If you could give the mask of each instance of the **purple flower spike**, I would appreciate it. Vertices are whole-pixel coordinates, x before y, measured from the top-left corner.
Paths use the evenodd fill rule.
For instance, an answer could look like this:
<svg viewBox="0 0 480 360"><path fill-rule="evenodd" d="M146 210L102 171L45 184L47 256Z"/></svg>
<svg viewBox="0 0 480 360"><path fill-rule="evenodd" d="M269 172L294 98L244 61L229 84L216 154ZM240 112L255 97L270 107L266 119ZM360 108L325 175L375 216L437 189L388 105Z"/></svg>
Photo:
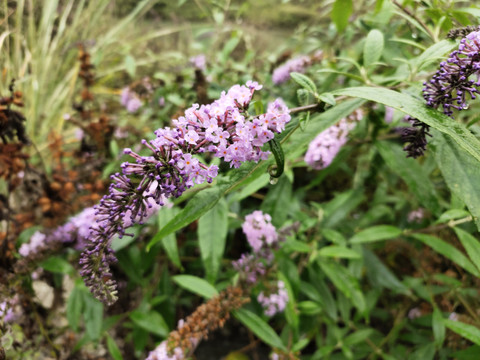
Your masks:
<svg viewBox="0 0 480 360"><path fill-rule="evenodd" d="M185 111L185 115L173 120L174 128L162 128L155 131L156 138L150 141L143 140L142 144L151 152L148 156L141 156L130 149L125 149L124 153L132 158L134 162L126 162L121 165L122 173L113 174L109 192L94 209L98 225L91 229L91 234L86 248L81 257L82 275L86 284L96 297L107 304L112 304L116 299L116 285L112 278L110 266L116 259L110 246L113 235L125 236L127 228L136 223L142 223L149 215L153 208L162 206L167 198L181 196L186 189L205 182L211 183L218 173L218 167L214 165L208 166L202 163L196 156L207 151L229 163L231 167L238 167L245 161L259 161L267 158L269 153L262 150L263 145L284 129L286 123L290 121L289 110L280 98L268 106L267 113L256 117L249 116L247 110L255 91L263 87L256 82L250 81L245 85L235 85L227 92L222 92L220 99L208 105L195 104Z"/></svg>
<svg viewBox="0 0 480 360"><path fill-rule="evenodd" d="M452 117L453 113L453 109L462 110L468 108L467 96L474 100L480 92L478 88L480 85L479 77L480 65L480 31L474 31L461 40L458 50L452 52L447 61L440 62L440 68L430 81L424 83L423 95L428 105L434 108L442 107L443 112L447 115Z"/></svg>
<svg viewBox="0 0 480 360"><path fill-rule="evenodd" d="M475 31L470 33L461 40L458 50L452 52L447 60L440 63L440 68L430 81L424 83L423 96L428 106L436 109L441 108L444 114L453 117L453 109L463 110L468 108L468 98L475 99L479 93L480 81L480 31ZM431 136L429 133L429 126L416 119L409 118L412 123L412 127L404 130L402 137L403 141L409 144L403 149L408 153L408 157L415 158L424 154L427 143L427 136Z"/></svg>

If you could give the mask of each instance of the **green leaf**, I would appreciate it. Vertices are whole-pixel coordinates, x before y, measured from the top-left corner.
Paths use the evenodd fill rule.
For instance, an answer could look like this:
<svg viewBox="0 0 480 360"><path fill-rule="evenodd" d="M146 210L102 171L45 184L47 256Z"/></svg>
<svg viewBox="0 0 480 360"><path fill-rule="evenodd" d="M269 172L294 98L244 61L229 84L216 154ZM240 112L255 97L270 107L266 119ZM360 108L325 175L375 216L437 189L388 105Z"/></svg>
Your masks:
<svg viewBox="0 0 480 360"><path fill-rule="evenodd" d="M264 342L274 348L286 351L286 348L281 339L268 323L267 323L254 313L248 310L244 309L241 309L234 311L234 316L243 324L248 328L259 338Z"/></svg>
<svg viewBox="0 0 480 360"><path fill-rule="evenodd" d="M223 359L226 360L250 360L250 358L246 355L245 354L240 352L234 351L235 352L231 352Z"/></svg>
<svg viewBox="0 0 480 360"><path fill-rule="evenodd" d="M384 353L382 353L382 356L381 354L383 360L399 360L395 357Z"/></svg>
<svg viewBox="0 0 480 360"><path fill-rule="evenodd" d="M357 259L361 258L361 254L353 250L346 247L336 245L332 245L330 246L324 247L318 251L318 255L326 257L344 258L353 259Z"/></svg>
<svg viewBox="0 0 480 360"><path fill-rule="evenodd" d="M263 102L261 101L253 101L254 108L255 110L255 114L258 115L263 114L265 112Z"/></svg>
<svg viewBox="0 0 480 360"><path fill-rule="evenodd" d="M310 116L311 112L309 111L308 110L305 114L301 115L299 121L301 130L304 131L308 125L308 124L310 120Z"/></svg>
<svg viewBox="0 0 480 360"><path fill-rule="evenodd" d="M308 338L302 338L304 339L299 339L292 347L292 349L291 349L293 353L298 352L304 348L309 344L311 340Z"/></svg>
<svg viewBox="0 0 480 360"><path fill-rule="evenodd" d="M347 336L343 342L346 346L351 346L359 343L364 341L372 336L374 332L374 330L370 328L366 328L368 329L363 329L355 331L354 333Z"/></svg>
<svg viewBox="0 0 480 360"><path fill-rule="evenodd" d="M83 282L81 283L76 283L71 292L67 301L66 316L70 326L76 332L78 331L78 327L84 303L83 298L83 292L82 288L83 286Z"/></svg>
<svg viewBox="0 0 480 360"><path fill-rule="evenodd" d="M272 218L272 224L277 228L283 225L287 217L290 207L292 200L292 184L287 176L282 176L279 180L277 184L269 186L269 190L262 204L261 209L264 213L268 213Z"/></svg>
<svg viewBox="0 0 480 360"><path fill-rule="evenodd" d="M323 227L326 228L334 227L347 217L348 214L355 209L358 205L364 201L365 197L364 191L361 189L352 189L336 195L334 199L325 205L324 210L325 211L324 218L322 224Z"/></svg>
<svg viewBox="0 0 480 360"><path fill-rule="evenodd" d="M285 165L285 158L282 147L276 139L274 138L268 142L272 153L273 153L275 159L276 165L274 165L269 168L269 172L270 176L274 178L278 178L283 174Z"/></svg>
<svg viewBox="0 0 480 360"><path fill-rule="evenodd" d="M391 90L383 88L363 87L354 87L333 91L334 94L361 98L380 103L386 105L403 112L421 121L445 134L449 135L459 146L471 155L480 162L480 141L462 124L454 120L435 109L426 106L424 102L411 96Z"/></svg>
<svg viewBox="0 0 480 360"><path fill-rule="evenodd" d="M318 97L319 99L327 104L332 105L330 106L334 106L336 105L336 101L334 96L330 93L321 93L323 94L319 94Z"/></svg>
<svg viewBox="0 0 480 360"><path fill-rule="evenodd" d="M326 357L333 352L336 348L336 346L332 345L326 345L318 348L316 352L314 354L312 358L313 359L317 360L318 359L322 359Z"/></svg>
<svg viewBox="0 0 480 360"><path fill-rule="evenodd" d="M122 354L115 341L111 336L107 334L107 347L110 354L114 360L123 360Z"/></svg>
<svg viewBox="0 0 480 360"><path fill-rule="evenodd" d="M322 260L318 262L320 266L324 272L332 282L347 298L351 300L353 305L362 313L366 310L366 304L364 296L360 289L357 279L350 274L346 268L335 262L329 261L324 261Z"/></svg>
<svg viewBox="0 0 480 360"><path fill-rule="evenodd" d="M118 315L113 315L105 317L103 320L102 328L102 332L104 332L108 331L114 327L114 326L118 325L121 320L123 320L123 314L116 314Z"/></svg>
<svg viewBox="0 0 480 360"><path fill-rule="evenodd" d="M383 159L392 172L396 173L406 183L410 190L420 202L423 206L435 214L438 214L441 210L439 202L439 197L432 183L428 179L428 175L424 168L415 160L411 158L407 158L405 153L400 146L391 142L383 141L377 141L375 145Z"/></svg>
<svg viewBox="0 0 480 360"><path fill-rule="evenodd" d="M288 158L295 158L304 154L309 144L318 134L349 115L364 103L364 101L357 99L351 99L344 101L322 113L312 116L305 131L295 131L284 146L284 151Z"/></svg>
<svg viewBox="0 0 480 360"><path fill-rule="evenodd" d="M298 310L301 314L310 316L312 315L316 315L322 312L322 308L319 303L313 301L307 300L306 301L302 301L297 304L297 306Z"/></svg>
<svg viewBox="0 0 480 360"><path fill-rule="evenodd" d="M424 33L427 37L431 37L428 31L414 18L412 16L401 11L395 11L395 14L400 16L407 20L410 23L420 31Z"/></svg>
<svg viewBox="0 0 480 360"><path fill-rule="evenodd" d="M75 270L71 264L64 259L60 257L51 257L41 263L40 266L44 269L53 273L67 274L71 274L75 272Z"/></svg>
<svg viewBox="0 0 480 360"><path fill-rule="evenodd" d="M169 328L161 314L153 310L145 312L141 311L137 309L130 313L129 317L136 325L145 330L153 334L163 337L167 337L169 333Z"/></svg>
<svg viewBox="0 0 480 360"><path fill-rule="evenodd" d="M371 67L374 63L378 62L382 54L384 46L384 38L382 32L378 30L374 29L368 33L364 46L363 53L364 65L366 68Z"/></svg>
<svg viewBox="0 0 480 360"><path fill-rule="evenodd" d="M182 270L182 265L180 260L178 247L175 232L173 232L168 235L162 238L160 237L162 245L166 252L169 259L178 267ZM158 224L159 228L164 227L167 223L173 219L175 215L179 213L179 209L176 207L169 208L165 207L159 211L158 218ZM158 242L157 238L158 232L150 242L154 243Z"/></svg>
<svg viewBox="0 0 480 360"><path fill-rule="evenodd" d="M459 228L454 228L454 230L472 262L474 263L478 270L480 270L480 241L473 236L467 232Z"/></svg>
<svg viewBox="0 0 480 360"><path fill-rule="evenodd" d="M84 319L86 331L88 338L95 341L99 339L101 335L103 320L103 304L96 299L92 297L91 293L83 292L85 305L84 308Z"/></svg>
<svg viewBox="0 0 480 360"><path fill-rule="evenodd" d="M374 226L363 230L355 234L350 240L350 244L356 244L373 242L383 240L395 238L402 234L402 230L394 226L388 225L377 225L379 226Z"/></svg>
<svg viewBox="0 0 480 360"><path fill-rule="evenodd" d="M355 359L354 358L353 354L352 349L346 346L347 345L342 345L341 348L342 352L346 359L351 360Z"/></svg>
<svg viewBox="0 0 480 360"><path fill-rule="evenodd" d="M118 144L116 140L110 140L110 142L109 144L111 157L115 159L116 158L121 154Z"/></svg>
<svg viewBox="0 0 480 360"><path fill-rule="evenodd" d="M306 90L313 94L317 94L317 88L314 82L307 76L303 74L296 72L291 72L290 75L292 79Z"/></svg>
<svg viewBox="0 0 480 360"><path fill-rule="evenodd" d="M446 257L475 276L480 278L480 273L474 265L470 261L468 258L452 245L436 237L430 235L422 234L412 234L411 236L429 246L439 253Z"/></svg>
<svg viewBox="0 0 480 360"><path fill-rule="evenodd" d="M273 159L271 157L269 160L263 161L257 164L253 162L244 163L240 168L236 169L230 171L228 177L220 177L218 181L218 185L225 187L224 194L227 194L243 186L247 186L254 182L260 177L264 176L270 163L273 163Z"/></svg>
<svg viewBox="0 0 480 360"><path fill-rule="evenodd" d="M472 156L462 151L461 147L450 138L436 132L433 135L433 140L430 146L434 153L435 159L450 190L466 204L473 217L478 229L480 230L480 182L477 180L480 179L480 163Z"/></svg>
<svg viewBox="0 0 480 360"><path fill-rule="evenodd" d="M445 211L435 222L435 224L444 223L446 223L452 220L458 219L470 216L469 212L463 209L452 209Z"/></svg>
<svg viewBox="0 0 480 360"><path fill-rule="evenodd" d="M231 204L237 201L240 201L251 195L264 187L268 185L270 176L265 172L247 185L241 189L237 191L228 198L228 202Z"/></svg>
<svg viewBox="0 0 480 360"><path fill-rule="evenodd" d="M282 248L284 251L291 252L309 253L313 250L312 249L309 245L303 242L295 240L289 239L285 242L284 241Z"/></svg>
<svg viewBox="0 0 480 360"><path fill-rule="evenodd" d="M197 231L198 235L200 251L202 259L206 272L207 277L210 282L214 282L217 276L218 271L220 267L220 263L223 256L228 230L228 208L227 203L223 197L215 206L199 219Z"/></svg>
<svg viewBox="0 0 480 360"><path fill-rule="evenodd" d="M414 352L410 355L409 360L432 360L434 359L435 351L435 344L433 343L428 343L421 346Z"/></svg>
<svg viewBox="0 0 480 360"><path fill-rule="evenodd" d="M188 225L209 211L221 198L226 187L218 185L201 191L191 198L183 210L179 213L163 227L149 243L146 250L150 250L152 246L166 236Z"/></svg>
<svg viewBox="0 0 480 360"><path fill-rule="evenodd" d="M445 325L443 321L444 320L441 311L436 307L434 307L434 309L432 317L432 327L434 335L435 343L438 349L441 349L444 341L445 339Z"/></svg>
<svg viewBox="0 0 480 360"><path fill-rule="evenodd" d="M183 288L208 299L218 295L218 292L215 287L214 287L204 279L195 276L189 275L178 275L171 277L177 284Z"/></svg>
<svg viewBox="0 0 480 360"><path fill-rule="evenodd" d="M421 54L416 58L412 60L413 64L418 70L422 69L432 62L439 62L439 59L443 57L446 53L452 51L453 49L458 47L458 45L455 41L449 40L441 40L428 48Z"/></svg>
<svg viewBox="0 0 480 360"><path fill-rule="evenodd" d="M301 281L300 291L306 295L311 299L317 302L322 304L323 302L321 295L318 290L309 282Z"/></svg>
<svg viewBox="0 0 480 360"><path fill-rule="evenodd" d="M130 55L128 55L125 57L124 64L125 68L128 74L133 78L135 78L136 70L136 62L134 57ZM118 155L118 154L119 153L115 154Z"/></svg>
<svg viewBox="0 0 480 360"><path fill-rule="evenodd" d="M241 39L242 38L238 36L234 36L227 41L221 52L220 57L220 58L223 64L224 63L229 59L231 58L230 55L232 51L236 48L239 43Z"/></svg>
<svg viewBox="0 0 480 360"><path fill-rule="evenodd" d="M279 272L278 275L279 280L283 281L286 290L288 295L288 299L285 310L284 309L286 319L288 323L294 331L297 336L298 334L299 320L299 316L296 310L295 305L295 295L293 291L292 286L288 278L281 272Z"/></svg>
<svg viewBox="0 0 480 360"><path fill-rule="evenodd" d="M299 104L303 106L309 104L309 92L306 90L302 88L301 89L297 89L297 97Z"/></svg>
<svg viewBox="0 0 480 360"><path fill-rule="evenodd" d="M326 228L321 230L322 234L326 239L335 244L340 245L344 245L348 242L347 241L343 235L343 234L335 230L334 230Z"/></svg>
<svg viewBox="0 0 480 360"><path fill-rule="evenodd" d="M460 322L447 319L444 319L445 326L456 333L478 345L480 345L480 329L472 325Z"/></svg>
<svg viewBox="0 0 480 360"><path fill-rule="evenodd" d="M352 0L335 0L335 2L332 9L331 16L332 19L335 24L338 31L339 32L343 31L348 24L349 18L353 11L353 7Z"/></svg>
<svg viewBox="0 0 480 360"><path fill-rule="evenodd" d="M367 273L368 278L374 287L384 287L400 293L407 293L408 289L395 275L388 267L384 265L382 261L371 251L364 247L363 249L364 263Z"/></svg>
<svg viewBox="0 0 480 360"><path fill-rule="evenodd" d="M463 350L457 351L451 354L452 357L458 360L478 360L478 355L480 352L480 346L478 345L473 345Z"/></svg>

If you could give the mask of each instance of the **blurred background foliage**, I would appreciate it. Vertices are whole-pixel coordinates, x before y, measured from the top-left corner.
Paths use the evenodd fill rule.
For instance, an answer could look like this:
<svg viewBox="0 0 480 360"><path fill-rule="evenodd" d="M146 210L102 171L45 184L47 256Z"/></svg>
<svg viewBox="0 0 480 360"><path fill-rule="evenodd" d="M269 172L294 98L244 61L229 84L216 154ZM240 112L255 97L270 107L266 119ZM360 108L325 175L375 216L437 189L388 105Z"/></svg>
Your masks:
<svg viewBox="0 0 480 360"><path fill-rule="evenodd" d="M389 360L478 359L480 351L479 277L478 204L480 190L475 179L480 175L478 161L437 130L425 157L418 160L405 158L397 128L405 127L404 112L384 106L394 101L390 95L377 96L378 103L341 99L325 113L296 114L290 128L298 130L284 144L286 171L276 184L270 183L265 169L273 160L255 167L249 163L237 172L222 168L220 181L232 185L227 192L212 185L208 198L194 188L143 226L133 226L134 238L115 239L113 245L119 261L113 272L121 284L120 301L109 309L93 298L77 273L78 251L66 246L24 263L17 249L38 230L54 229L85 207L95 204L108 187L108 176L120 170L122 147L135 147L142 138L152 138L154 129L168 125L194 102L211 102L232 85L254 79L265 85L254 106L258 112L279 95L292 107L312 104L319 95L331 100L331 91L354 86L369 86L373 92L383 86L420 103L422 83L429 78L447 54L458 46L458 41L445 40L451 28L478 24L480 8L469 1L439 0L214 1L52 0L3 0L0 9L0 94L7 97L11 79L23 96L26 133L32 143L24 145L20 169L26 178L0 178L2 197L13 199L2 209L2 280L9 284L3 298L18 293L22 299L17 305L27 316L8 326L1 324L1 345L11 359L142 359L212 292L223 290L236 279L230 263L248 249L240 227L245 216L258 208L271 214L276 228L295 226L297 230L276 254L276 276L285 283L291 300L284 314L268 319L256 300L246 306L250 318L237 313L229 325L198 347L196 359L266 359L273 348L284 346L284 359L382 359ZM302 157L314 136L361 106L365 114L331 165L320 171L311 171ZM323 57L305 71L316 87L315 92L292 80L275 86L271 72L288 59L312 54L321 49ZM478 103L473 102L454 119L479 140ZM138 111L127 111L119 99L127 87L141 103ZM206 68L198 72L189 59L198 55L206 56ZM187 213L190 200L210 212ZM6 208L15 216L13 220L3 215ZM172 218L182 226L172 228Z"/></svg>

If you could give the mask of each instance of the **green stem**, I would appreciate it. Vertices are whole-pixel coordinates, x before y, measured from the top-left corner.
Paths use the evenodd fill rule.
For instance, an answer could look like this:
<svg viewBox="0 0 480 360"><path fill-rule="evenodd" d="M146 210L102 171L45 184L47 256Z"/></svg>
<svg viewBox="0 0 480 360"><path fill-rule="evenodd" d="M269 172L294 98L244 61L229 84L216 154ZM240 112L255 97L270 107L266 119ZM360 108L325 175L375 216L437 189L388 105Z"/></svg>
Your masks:
<svg viewBox="0 0 480 360"><path fill-rule="evenodd" d="M447 228L452 228L460 224L473 221L473 217L472 216L468 216L466 217L461 219L455 220L451 220L447 223L428 227L423 229L414 230L408 229L403 231L403 235L407 236L414 233L427 233L434 232Z"/></svg>
<svg viewBox="0 0 480 360"><path fill-rule="evenodd" d="M478 315L477 314L468 303L461 294L457 293L457 297L467 310L470 314L475 320L478 326L479 323L480 325L480 319Z"/></svg>
<svg viewBox="0 0 480 360"><path fill-rule="evenodd" d="M423 21L419 18L412 12L399 3L398 2L397 0L393 0L392 2L398 7L406 14L411 17L419 23L429 35L435 43L437 40L435 36L432 32Z"/></svg>

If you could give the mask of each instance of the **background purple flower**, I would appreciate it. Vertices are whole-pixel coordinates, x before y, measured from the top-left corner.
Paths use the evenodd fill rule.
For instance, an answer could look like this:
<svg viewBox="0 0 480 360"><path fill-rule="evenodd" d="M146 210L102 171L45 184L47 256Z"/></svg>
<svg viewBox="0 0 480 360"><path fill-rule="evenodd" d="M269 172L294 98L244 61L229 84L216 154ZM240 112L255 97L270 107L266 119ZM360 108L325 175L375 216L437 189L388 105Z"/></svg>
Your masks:
<svg viewBox="0 0 480 360"><path fill-rule="evenodd" d="M121 104L125 107L128 112L133 113L137 112L138 110L143 104L142 102L136 93L132 91L127 87L125 87L122 91L120 96L120 100Z"/></svg>
<svg viewBox="0 0 480 360"><path fill-rule="evenodd" d="M198 55L190 57L189 61L192 66L197 69L204 71L206 70L206 56L202 54Z"/></svg>
<svg viewBox="0 0 480 360"><path fill-rule="evenodd" d="M323 131L310 143L304 159L309 166L316 170L320 170L329 166L340 150L343 145L347 142L349 133L363 117L363 112L359 109L346 118L342 119L336 124Z"/></svg>
<svg viewBox="0 0 480 360"><path fill-rule="evenodd" d="M258 295L257 299L264 309L265 315L272 316L284 310L289 299L287 290L285 288L285 284L281 281L277 281L277 292L272 292L269 296L265 296L263 291Z"/></svg>
<svg viewBox="0 0 480 360"><path fill-rule="evenodd" d="M285 63L274 70L272 76L272 80L274 84L278 85L290 79L290 73L295 72L303 73L307 67L311 64L311 57L304 55L291 59Z"/></svg>

